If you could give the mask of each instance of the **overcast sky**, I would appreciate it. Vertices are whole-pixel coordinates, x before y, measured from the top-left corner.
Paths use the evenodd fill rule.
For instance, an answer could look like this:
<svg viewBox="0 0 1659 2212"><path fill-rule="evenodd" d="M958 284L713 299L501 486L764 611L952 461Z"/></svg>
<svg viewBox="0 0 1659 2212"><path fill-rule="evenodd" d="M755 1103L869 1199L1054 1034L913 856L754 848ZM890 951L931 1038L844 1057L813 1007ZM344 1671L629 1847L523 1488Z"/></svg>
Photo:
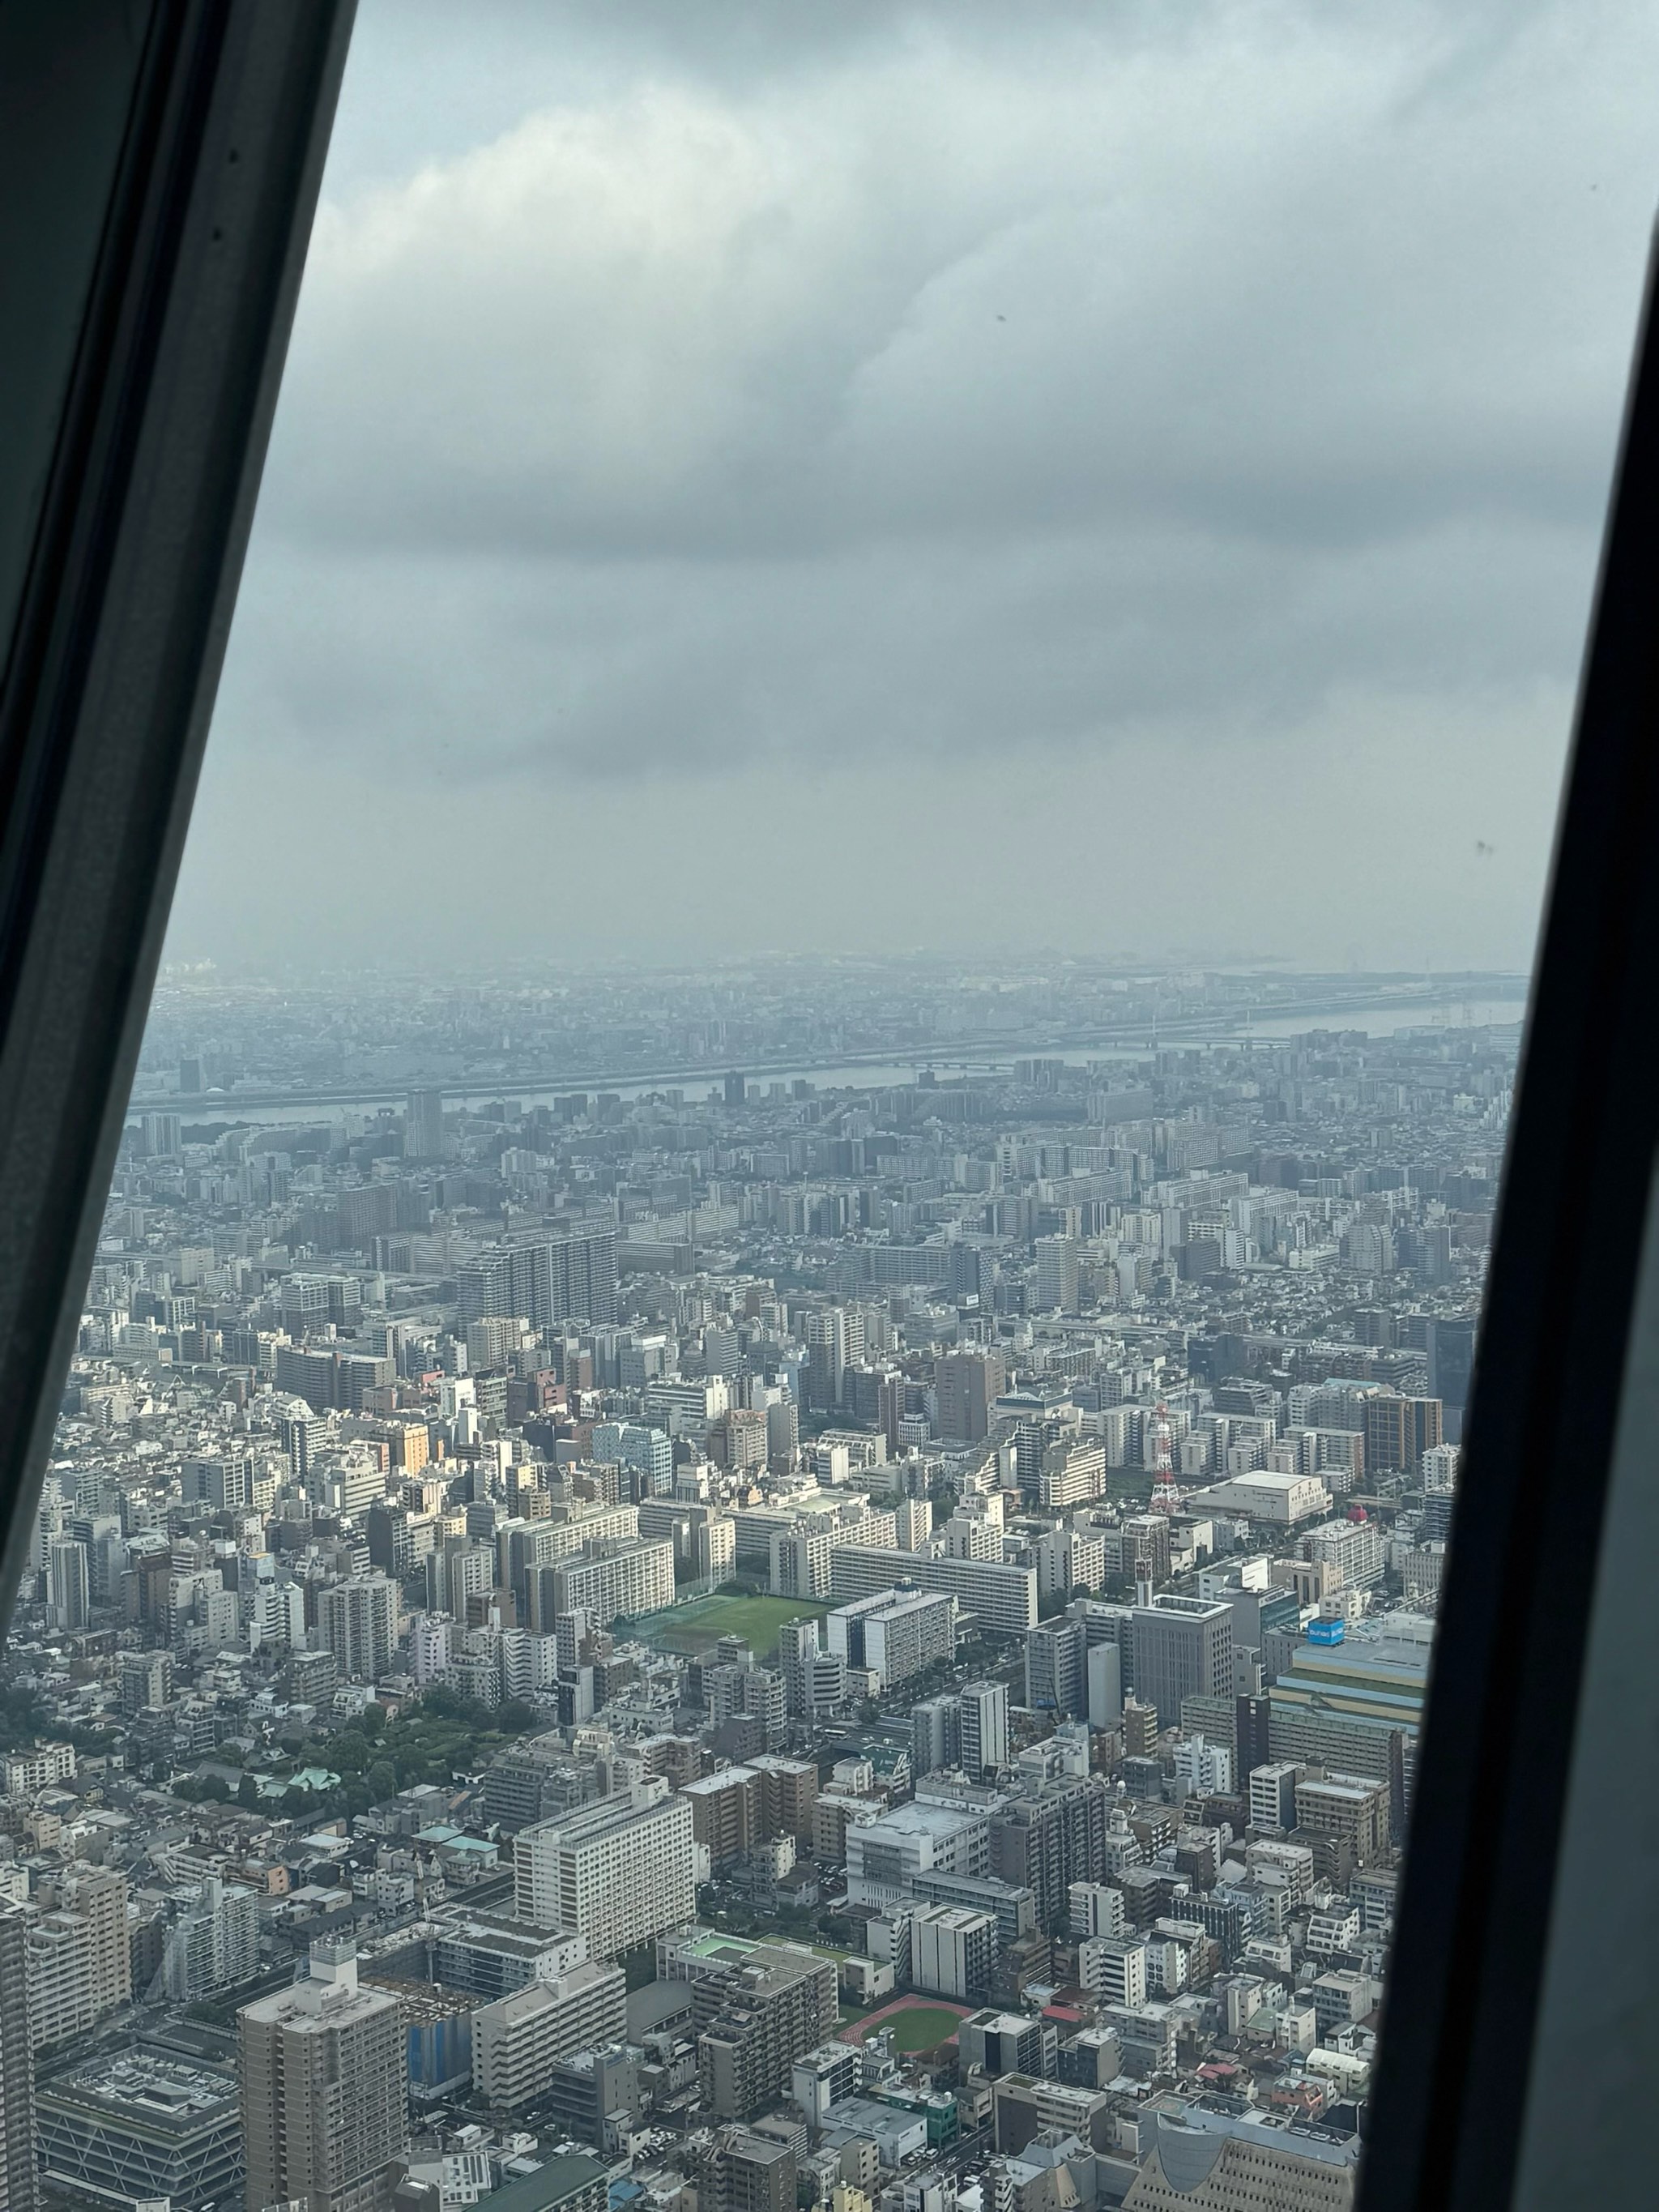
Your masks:
<svg viewBox="0 0 1659 2212"><path fill-rule="evenodd" d="M755 948L1012 947L1435 967L1525 963L1536 922L1659 171L1659 11L1646 4L1282 6L866 0L364 0L169 947L172 957L476 959L491 950L674 957Z"/></svg>

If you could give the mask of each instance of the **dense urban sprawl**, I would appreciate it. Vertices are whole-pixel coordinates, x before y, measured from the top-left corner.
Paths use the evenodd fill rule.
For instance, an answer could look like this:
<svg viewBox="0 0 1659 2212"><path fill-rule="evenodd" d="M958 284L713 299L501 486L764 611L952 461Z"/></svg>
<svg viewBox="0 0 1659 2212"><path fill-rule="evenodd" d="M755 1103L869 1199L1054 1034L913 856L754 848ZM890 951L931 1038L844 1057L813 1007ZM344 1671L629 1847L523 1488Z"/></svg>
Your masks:
<svg viewBox="0 0 1659 2212"><path fill-rule="evenodd" d="M0 2086L8 2205L317 2212L1064 2212L1072 2206L1344 2207L1352 2203L1517 1037L1413 980L1112 972L1059 962L1007 975L939 963L782 963L727 976L233 986L203 970L164 983L127 1123L5 1669L0 1899Z"/></svg>

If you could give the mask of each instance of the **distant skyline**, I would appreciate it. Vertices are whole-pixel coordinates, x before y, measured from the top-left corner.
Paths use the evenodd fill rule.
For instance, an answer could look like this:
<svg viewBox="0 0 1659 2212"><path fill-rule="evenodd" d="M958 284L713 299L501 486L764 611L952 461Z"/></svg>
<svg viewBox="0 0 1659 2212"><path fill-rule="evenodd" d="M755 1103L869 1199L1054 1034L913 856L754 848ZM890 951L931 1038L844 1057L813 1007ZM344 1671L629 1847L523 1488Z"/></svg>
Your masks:
<svg viewBox="0 0 1659 2212"><path fill-rule="evenodd" d="M1650 115L1659 21L1635 5L1395 5L1362 18L1287 6L877 5L802 11L767 0L571 0L562 7L371 0L362 8L167 956L230 968L424 960L442 969L529 955L664 964L793 949L1261 959L1322 969L1517 968L1530 959L1659 171Z"/></svg>

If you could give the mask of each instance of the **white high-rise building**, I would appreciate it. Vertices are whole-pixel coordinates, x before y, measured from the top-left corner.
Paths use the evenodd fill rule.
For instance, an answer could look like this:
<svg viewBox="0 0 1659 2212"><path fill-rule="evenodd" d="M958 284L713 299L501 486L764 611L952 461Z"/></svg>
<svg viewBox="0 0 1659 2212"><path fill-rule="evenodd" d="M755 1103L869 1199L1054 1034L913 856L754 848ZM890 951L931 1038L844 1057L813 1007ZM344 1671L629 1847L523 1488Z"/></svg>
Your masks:
<svg viewBox="0 0 1659 2212"><path fill-rule="evenodd" d="M1079 1947L1079 1975L1082 1987L1097 1995L1108 2004L1138 2008L1146 2002L1148 1981L1148 1956L1146 1945L1133 1938L1102 1936L1085 1939Z"/></svg>
<svg viewBox="0 0 1659 2212"><path fill-rule="evenodd" d="M61 2044L84 2033L131 1996L131 1955L126 1919L128 1887L125 1875L105 1869L87 1866L59 1876L40 1910L30 1909L27 1935L27 1970L30 2036L33 2045Z"/></svg>
<svg viewBox="0 0 1659 2212"><path fill-rule="evenodd" d="M619 1966L587 1960L549 1980L536 1980L477 2010L472 2016L473 2087L494 2111L507 2111L545 2094L548 2068L571 2052L623 2039L626 2027L626 1977Z"/></svg>
<svg viewBox="0 0 1659 2212"><path fill-rule="evenodd" d="M372 1683L390 1670L398 1632L398 1594L394 1584L383 1574L360 1576L325 1588L319 1593L317 1609L318 1630L321 1645L334 1653L343 1679Z"/></svg>
<svg viewBox="0 0 1659 2212"><path fill-rule="evenodd" d="M189 2002L222 1990L233 1989L252 1979L259 1968L259 1917L257 1892L246 1885L225 1883L210 1876L193 1904L186 1907L169 1932L165 1959L165 1984L168 1997L176 2002Z"/></svg>
<svg viewBox="0 0 1659 2212"><path fill-rule="evenodd" d="M961 1691L960 1746L962 1764L969 1775L992 1774L1009 1764L1007 1685L999 1681L975 1680L963 1685Z"/></svg>
<svg viewBox="0 0 1659 2212"><path fill-rule="evenodd" d="M526 1827L514 1839L515 1911L523 1920L577 1929L586 1936L592 1957L611 1959L695 1917L696 1881L691 1807L682 1796L647 1797L645 1784L623 1799L609 1799L567 1816Z"/></svg>

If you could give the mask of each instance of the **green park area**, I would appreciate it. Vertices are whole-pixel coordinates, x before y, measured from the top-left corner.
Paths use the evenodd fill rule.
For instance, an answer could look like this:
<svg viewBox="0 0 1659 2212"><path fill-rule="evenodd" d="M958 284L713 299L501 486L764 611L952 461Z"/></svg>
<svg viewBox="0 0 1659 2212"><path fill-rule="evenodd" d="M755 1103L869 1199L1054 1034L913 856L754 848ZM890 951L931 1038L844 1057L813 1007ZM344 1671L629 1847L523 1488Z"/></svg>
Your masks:
<svg viewBox="0 0 1659 2212"><path fill-rule="evenodd" d="M823 1617L828 1606L809 1600L720 1592L637 1620L632 1632L659 1650L696 1656L711 1649L721 1635L739 1635L750 1645L757 1660L764 1661L775 1650L780 1630L786 1623L811 1615Z"/></svg>

